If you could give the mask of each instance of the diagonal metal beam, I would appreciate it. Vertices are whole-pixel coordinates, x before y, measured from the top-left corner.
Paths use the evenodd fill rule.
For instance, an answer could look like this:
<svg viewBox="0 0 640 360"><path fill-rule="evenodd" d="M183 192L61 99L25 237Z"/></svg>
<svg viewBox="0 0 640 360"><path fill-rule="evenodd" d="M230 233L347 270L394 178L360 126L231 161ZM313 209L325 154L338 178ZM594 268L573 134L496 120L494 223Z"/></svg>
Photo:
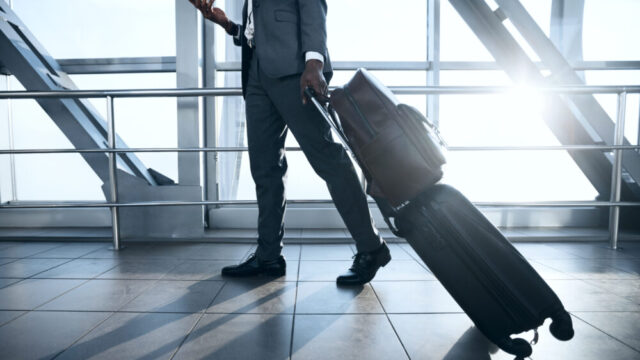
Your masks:
<svg viewBox="0 0 640 360"><path fill-rule="evenodd" d="M519 2L511 0L496 0L501 6L495 13L484 1L472 0L448 0L492 55L500 67L517 83L529 83L535 85L567 84L582 84L581 80L566 61L536 24L523 20L527 16L533 21L523 8L525 15L518 10ZM549 95L545 121L554 134L562 144L611 144L613 140L613 123L591 95ZM594 151L567 151L602 197L609 198L612 164L610 158L605 153ZM521 33L530 32L535 34L524 36L527 41L535 40L534 50L546 41L556 51L551 55L539 56L552 71L552 77L548 79L543 76L536 65L528 56L503 24L506 16L515 24L520 23L518 29ZM640 157L633 150L624 153L624 169L634 171L638 167L638 175L636 179L640 179ZM626 198L637 198L640 194L640 189L635 181L624 183L622 195ZM517 11L518 15L515 20L511 16ZM627 154L634 152L635 159ZM509 5L503 8L503 4Z"/></svg>
<svg viewBox="0 0 640 360"><path fill-rule="evenodd" d="M0 0L0 61L22 84L28 90L44 91L49 90L76 90L77 88L73 82L56 61L44 48L11 9L5 1ZM38 103L71 142L75 148L81 149L92 148L107 148L107 133L106 122L86 99L37 99ZM156 185L155 181L141 161L133 154L118 154L118 166L151 184ZM81 154L85 160L104 183L108 181L108 159L106 154L92 153ZM127 147L119 136L116 140L117 147Z"/></svg>

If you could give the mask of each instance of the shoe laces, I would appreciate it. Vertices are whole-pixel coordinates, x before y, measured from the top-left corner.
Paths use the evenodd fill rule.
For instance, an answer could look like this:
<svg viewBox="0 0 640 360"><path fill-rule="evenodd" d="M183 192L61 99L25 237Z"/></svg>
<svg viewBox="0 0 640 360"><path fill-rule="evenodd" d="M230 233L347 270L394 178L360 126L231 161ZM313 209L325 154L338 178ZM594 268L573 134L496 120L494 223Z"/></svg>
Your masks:
<svg viewBox="0 0 640 360"><path fill-rule="evenodd" d="M351 270L365 269L367 268L367 263L371 261L372 257L373 256L369 253L363 252L356 254L352 256L352 259L354 259L353 264L351 268Z"/></svg>

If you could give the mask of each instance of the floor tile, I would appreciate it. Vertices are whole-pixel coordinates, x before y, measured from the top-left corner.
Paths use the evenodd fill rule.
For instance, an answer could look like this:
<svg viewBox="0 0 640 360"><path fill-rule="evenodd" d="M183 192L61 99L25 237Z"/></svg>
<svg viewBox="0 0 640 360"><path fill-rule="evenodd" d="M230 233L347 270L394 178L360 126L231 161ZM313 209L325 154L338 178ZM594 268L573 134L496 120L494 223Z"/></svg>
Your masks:
<svg viewBox="0 0 640 360"><path fill-rule="evenodd" d="M177 258L184 259L227 260L240 260L244 258L250 250L251 246L250 244L226 244L210 243L200 244L194 243L191 244L159 245L150 251L152 254L165 255L169 254Z"/></svg>
<svg viewBox="0 0 640 360"><path fill-rule="evenodd" d="M616 259L615 261L611 261L607 262L608 265L621 270L640 276L640 259L631 260L623 259Z"/></svg>
<svg viewBox="0 0 640 360"><path fill-rule="evenodd" d="M112 259L75 259L49 270L42 272L35 276L35 278L78 278L91 279L105 272L114 267L118 264L118 260Z"/></svg>
<svg viewBox="0 0 640 360"><path fill-rule="evenodd" d="M206 314L191 333L174 358L175 360L196 359L211 359L240 360L253 359L286 360L289 356L293 315L253 314Z"/></svg>
<svg viewBox="0 0 640 360"><path fill-rule="evenodd" d="M1 326L18 317L21 315L27 313L24 311L0 311L0 326Z"/></svg>
<svg viewBox="0 0 640 360"><path fill-rule="evenodd" d="M199 314L171 314L149 313L117 313L102 323L79 341L63 353L57 359L65 360L76 359L80 360L92 359L169 359L193 326L198 318Z"/></svg>
<svg viewBox="0 0 640 360"><path fill-rule="evenodd" d="M164 259L166 260L140 260L136 261L128 260L121 260L118 265L100 275L99 278L104 279L160 279L179 263L179 260Z"/></svg>
<svg viewBox="0 0 640 360"><path fill-rule="evenodd" d="M294 327L293 350L292 359L316 360L327 359L408 359L389 321L385 315L350 315L296 315Z"/></svg>
<svg viewBox="0 0 640 360"><path fill-rule="evenodd" d="M239 261L229 260L186 260L170 270L164 275L163 279L170 280L225 280L221 275L221 271L223 267L237 264Z"/></svg>
<svg viewBox="0 0 640 360"><path fill-rule="evenodd" d="M591 259L620 258L636 258L635 254L624 249L616 250L611 249L608 244L602 242L592 243L577 243L547 243L546 245L565 252L576 255L582 258Z"/></svg>
<svg viewBox="0 0 640 360"><path fill-rule="evenodd" d="M79 287L42 306L39 310L56 310L79 311L115 311L141 293L155 282L151 280L105 280L98 279L91 280Z"/></svg>
<svg viewBox="0 0 640 360"><path fill-rule="evenodd" d="M515 248L526 258L529 259L539 260L546 259L582 259L578 255L572 254L562 250L563 249L556 249L544 243L528 243L524 242L522 243L514 243Z"/></svg>
<svg viewBox="0 0 640 360"><path fill-rule="evenodd" d="M563 272L548 266L540 263L535 260L529 260L530 265L534 268L543 279L548 280L555 280L572 279L576 277L568 273Z"/></svg>
<svg viewBox="0 0 640 360"><path fill-rule="evenodd" d="M7 278L26 278L55 267L69 261L68 259L20 259L13 262L0 266L0 277Z"/></svg>
<svg viewBox="0 0 640 360"><path fill-rule="evenodd" d="M473 325L465 314L413 314L411 315L390 315L396 329L412 359L457 360L513 360L514 356L498 349L485 338ZM637 359L640 354L593 327L574 317L574 327L576 334L573 340L566 342L558 341L549 334L548 329L549 321L539 328L540 340L533 348L533 359L557 359L572 360L595 359ZM530 332L517 336L530 340L534 335Z"/></svg>
<svg viewBox="0 0 640 360"><path fill-rule="evenodd" d="M498 349L487 340L485 336L473 326L473 324L466 314L391 314L390 318L411 359L454 360L488 360L490 351L494 352Z"/></svg>
<svg viewBox="0 0 640 360"><path fill-rule="evenodd" d="M76 258L90 253L99 249L105 249L109 247L109 245L105 243L82 243L80 244L70 243L60 246L56 247L52 249L44 251L31 256L33 258Z"/></svg>
<svg viewBox="0 0 640 360"><path fill-rule="evenodd" d="M347 260L351 259L354 254L353 250L350 246L345 244L335 245L316 245L306 244L302 246L301 260Z"/></svg>
<svg viewBox="0 0 640 360"><path fill-rule="evenodd" d="M222 286L224 282L216 281L175 281L159 281L146 290L140 295L124 306L120 311L145 312L188 312L193 313L205 310L210 304Z"/></svg>
<svg viewBox="0 0 640 360"><path fill-rule="evenodd" d="M622 297L582 280L549 280L548 283L556 293L561 300L568 311L640 311L640 304Z"/></svg>
<svg viewBox="0 0 640 360"><path fill-rule="evenodd" d="M282 250L282 255L284 256L287 261L294 260L298 260L300 259L301 249L302 245L292 244L285 244ZM252 251L256 251L253 248Z"/></svg>
<svg viewBox="0 0 640 360"><path fill-rule="evenodd" d="M10 285L22 280L23 279L9 278L0 278L0 288L3 288Z"/></svg>
<svg viewBox="0 0 640 360"><path fill-rule="evenodd" d="M411 260L415 259L410 253L404 250L401 246L401 244L395 244L391 243L393 244L387 244L390 250L392 260ZM418 258L417 255L416 253L416 258Z"/></svg>
<svg viewBox="0 0 640 360"><path fill-rule="evenodd" d="M391 313L416 313L449 312L463 312L457 304L440 283L436 281L403 281L401 282L376 282L372 283L373 288L376 292L386 312Z"/></svg>
<svg viewBox="0 0 640 360"><path fill-rule="evenodd" d="M21 242L19 244L2 249L0 249L0 257L18 258L30 256L55 248L62 245L61 243L37 243Z"/></svg>
<svg viewBox="0 0 640 360"><path fill-rule="evenodd" d="M629 299L636 302L640 303L640 280L587 280L586 282L597 287L606 291Z"/></svg>
<svg viewBox="0 0 640 360"><path fill-rule="evenodd" d="M266 279L239 279L228 281L224 286L207 311L208 312L223 313L250 313L291 314L293 313L296 296L296 282L282 282L270 281Z"/></svg>
<svg viewBox="0 0 640 360"><path fill-rule="evenodd" d="M18 258L0 258L0 265L2 265L10 263L18 260Z"/></svg>
<svg viewBox="0 0 640 360"><path fill-rule="evenodd" d="M117 259L138 258L142 257L145 258L151 258L153 254L152 251L154 244L142 244L128 243L121 249L116 251L108 247L99 249L86 254L80 257L85 258L113 258ZM164 257L168 256L170 255L166 253Z"/></svg>
<svg viewBox="0 0 640 360"><path fill-rule="evenodd" d="M384 267L379 269L373 281L392 281L415 280L436 280L435 276L414 260L397 260L393 259Z"/></svg>
<svg viewBox="0 0 640 360"><path fill-rule="evenodd" d="M0 359L18 359L22 360L33 359L50 359L64 350L93 327L108 316L108 313L88 312L43 312L37 311L28 313L0 328L0 339L11 339L11 341L4 341L0 353Z"/></svg>
<svg viewBox="0 0 640 360"><path fill-rule="evenodd" d="M541 260L536 260L537 262L554 269L570 275L577 279L640 279L640 276L618 269L608 265L608 260L601 261L596 259L589 260L583 259L561 260L551 260L543 259Z"/></svg>
<svg viewBox="0 0 640 360"><path fill-rule="evenodd" d="M27 279L11 285L7 287L0 289L0 308L4 310L31 310L69 290L83 283L84 280L50 279Z"/></svg>
<svg viewBox="0 0 640 360"><path fill-rule="evenodd" d="M299 281L334 281L340 275L346 272L352 266L352 261L301 261L299 273Z"/></svg>
<svg viewBox="0 0 640 360"><path fill-rule="evenodd" d="M610 335L629 346L640 352L640 312L576 312L574 315L594 327L605 333Z"/></svg>
<svg viewBox="0 0 640 360"><path fill-rule="evenodd" d="M354 313L382 313L384 312L374 292L369 284L359 287L338 287L335 282L300 282L298 285L296 308L296 314L331 314Z"/></svg>

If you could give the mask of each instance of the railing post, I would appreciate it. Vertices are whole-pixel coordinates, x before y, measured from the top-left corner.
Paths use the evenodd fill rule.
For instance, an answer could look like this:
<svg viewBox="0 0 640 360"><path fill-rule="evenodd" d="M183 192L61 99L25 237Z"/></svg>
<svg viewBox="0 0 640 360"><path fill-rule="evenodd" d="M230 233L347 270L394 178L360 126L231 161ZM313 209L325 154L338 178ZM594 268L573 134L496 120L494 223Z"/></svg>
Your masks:
<svg viewBox="0 0 640 360"><path fill-rule="evenodd" d="M621 149L613 149L613 159L610 201L616 203L620 202L621 196L622 159L623 154ZM618 94L617 109L617 116L614 131L614 137L613 146L619 146L624 144L624 128L627 92L622 92ZM614 204L610 209L609 222L610 244L611 249L616 250L618 249L620 206Z"/></svg>
<svg viewBox="0 0 640 360"><path fill-rule="evenodd" d="M113 152L109 152L108 157L109 174L110 196L110 202L114 204L118 202L117 177L117 154ZM114 115L114 104L112 96L106 96L107 104L108 141L108 148L112 149L116 148L116 137ZM120 244L119 217L119 211L117 206L112 206L110 207L112 218L113 250L117 251L121 249Z"/></svg>

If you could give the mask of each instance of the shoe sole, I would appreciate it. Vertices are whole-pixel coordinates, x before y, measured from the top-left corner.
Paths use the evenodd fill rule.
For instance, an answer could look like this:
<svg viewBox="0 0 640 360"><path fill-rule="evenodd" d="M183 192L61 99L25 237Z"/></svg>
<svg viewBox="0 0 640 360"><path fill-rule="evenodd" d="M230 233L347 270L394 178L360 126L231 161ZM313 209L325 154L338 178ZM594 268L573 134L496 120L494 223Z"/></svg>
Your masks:
<svg viewBox="0 0 640 360"><path fill-rule="evenodd" d="M281 277L285 275L286 274L286 270L271 270L273 271L268 271L255 273L239 274L229 274L221 273L221 276L226 277L240 278L257 277L261 276L274 277Z"/></svg>

